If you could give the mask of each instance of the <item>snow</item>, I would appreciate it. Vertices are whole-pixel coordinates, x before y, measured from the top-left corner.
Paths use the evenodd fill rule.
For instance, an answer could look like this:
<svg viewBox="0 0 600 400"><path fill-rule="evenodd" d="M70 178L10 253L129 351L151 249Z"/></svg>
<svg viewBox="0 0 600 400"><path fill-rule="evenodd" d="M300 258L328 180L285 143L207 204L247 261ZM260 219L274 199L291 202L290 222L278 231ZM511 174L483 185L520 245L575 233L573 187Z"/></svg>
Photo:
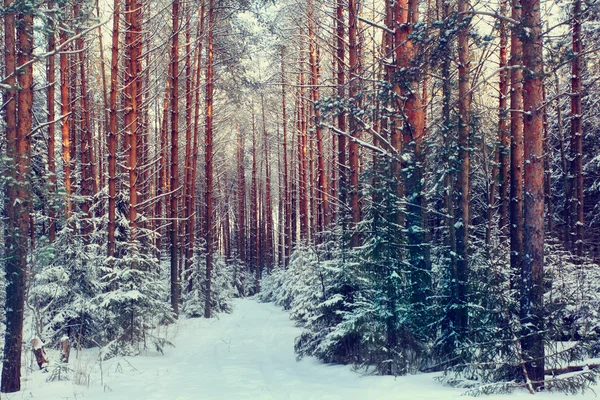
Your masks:
<svg viewBox="0 0 600 400"><path fill-rule="evenodd" d="M435 380L436 374L422 374L399 377L365 375L354 371L349 366L326 365L309 356L298 362L293 351L294 339L301 332L289 319L288 314L275 305L259 303L251 299L241 299L234 302L234 312L211 319L183 319L176 325L168 327L168 336L177 347L165 349L164 356L152 351L137 357L120 357L98 363L98 348L82 352L77 360L73 351L71 365L74 370L69 381L45 382L50 374L39 371L25 373L22 392L2 396L4 400L31 399L63 399L110 400L114 399L181 400L187 399L220 400L324 400L458 399L462 398L463 390L444 386ZM493 395L490 399L523 400L532 398L525 390L509 395ZM544 393L536 395L536 399L565 398L562 394ZM596 398L593 392L577 398L587 399Z"/></svg>

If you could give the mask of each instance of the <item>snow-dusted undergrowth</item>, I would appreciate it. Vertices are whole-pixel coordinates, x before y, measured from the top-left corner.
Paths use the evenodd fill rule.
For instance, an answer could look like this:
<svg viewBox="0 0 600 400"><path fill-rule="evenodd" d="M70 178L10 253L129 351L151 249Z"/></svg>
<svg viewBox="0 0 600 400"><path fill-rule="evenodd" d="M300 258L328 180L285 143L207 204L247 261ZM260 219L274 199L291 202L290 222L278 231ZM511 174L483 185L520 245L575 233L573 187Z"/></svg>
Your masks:
<svg viewBox="0 0 600 400"><path fill-rule="evenodd" d="M464 390L446 387L435 381L436 374L420 374L400 377L361 375L346 366L323 364L309 356L298 362L294 353L293 344L300 331L289 319L289 314L273 304L259 303L251 299L234 300L234 312L211 319L183 319L174 325L162 328L166 336L175 344L176 348L166 348L164 355L151 351L136 357L118 357L99 363L97 349L84 350L78 357L72 356L68 381L46 382L50 374L28 369L24 374L24 389L20 392L2 396L3 400L38 399L50 400L75 399L98 400L104 399L167 400L199 399L206 400L318 400L325 400L460 399ZM523 400L532 398L524 390L508 395L494 395L491 399ZM544 393L536 395L537 399L556 399L565 395ZM591 399L596 397L590 392L581 399ZM57 355L50 354L55 360Z"/></svg>

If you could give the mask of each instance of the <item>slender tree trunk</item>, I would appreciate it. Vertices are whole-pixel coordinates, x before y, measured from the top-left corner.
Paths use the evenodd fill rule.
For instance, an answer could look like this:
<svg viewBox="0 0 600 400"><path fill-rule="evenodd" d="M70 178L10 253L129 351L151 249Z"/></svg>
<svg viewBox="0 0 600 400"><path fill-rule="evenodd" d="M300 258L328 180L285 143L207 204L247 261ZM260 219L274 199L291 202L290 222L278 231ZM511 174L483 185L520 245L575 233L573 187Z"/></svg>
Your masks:
<svg viewBox="0 0 600 400"><path fill-rule="evenodd" d="M214 9L213 0L209 0L208 17L208 33L207 56L206 89L206 105L205 142L205 180L206 184L205 191L205 221L206 243L206 260L205 303L204 314L205 318L211 317L211 278L214 246L213 243L213 141L213 47L214 22Z"/></svg>
<svg viewBox="0 0 600 400"><path fill-rule="evenodd" d="M499 58L500 62L499 105L499 123L498 125L500 146L498 150L499 166L499 198L500 202L499 211L499 227L504 238L508 237L508 204L511 202L508 196L509 180L509 155L510 145L509 116L509 111L507 107L508 91L508 66L507 57L508 35L506 22L501 21L500 30L500 53ZM507 11L507 0L503 0L501 7L501 11L504 15Z"/></svg>
<svg viewBox="0 0 600 400"><path fill-rule="evenodd" d="M237 181L237 190L238 212L238 254L241 260L247 263L248 259L246 256L246 212L246 196L245 198L246 190L245 176L244 155L244 137L238 127L236 127L237 135Z"/></svg>
<svg viewBox="0 0 600 400"><path fill-rule="evenodd" d="M157 198L155 206L155 214L156 218L155 229L159 234L162 233L161 225L163 224L163 217L165 213L163 213L163 205L167 208L163 195L168 194L168 145L169 109L172 81L172 63L169 63L168 74L166 81L164 97L162 109L162 116L160 130L160 137L159 152L160 154L158 167ZM157 235L156 244L159 259L161 254L162 244L161 235ZM170 213L166 212L167 216Z"/></svg>
<svg viewBox="0 0 600 400"><path fill-rule="evenodd" d="M180 7L179 0L174 0L172 6L172 26L173 32L171 62L171 154L170 198L169 215L170 221L169 228L170 244L171 308L177 317L179 313L179 301L180 295L178 257L178 192L179 178L178 167L179 159L178 155L179 127L179 39L179 11Z"/></svg>
<svg viewBox="0 0 600 400"><path fill-rule="evenodd" d="M547 224L547 230L552 233L554 229L553 222L554 215L553 212L552 189L552 172L551 165L550 142L548 128L548 116L547 107L546 88L546 84L544 84L543 93L543 131L544 153L544 185L545 199L547 212L546 216Z"/></svg>
<svg viewBox="0 0 600 400"><path fill-rule="evenodd" d="M354 99L356 104L359 87L359 66L357 33L358 29L358 0L349 0L348 4L349 18L348 26L349 26L348 36L349 48L349 93L350 99ZM352 219L352 224L353 232L351 242L352 247L357 247L359 244L359 235L357 230L357 226L361 220L359 184L359 150L356 140L351 140L349 146L349 159L351 199L350 204ZM356 119L356 115L357 110L353 109L356 105L353 105L349 116L349 122L350 134L353 139L358 139L360 134L358 123Z"/></svg>
<svg viewBox="0 0 600 400"><path fill-rule="evenodd" d="M192 266L193 249L192 234L194 227L189 224L190 220L194 212L192 201L193 192L195 187L192 178L192 166L193 140L192 136L193 90L197 90L194 86L191 44L191 24L188 20L185 35L185 95L185 155L183 195L183 216L185 220L182 227L184 231L182 238L181 257L185 262L183 270L183 281L187 290L189 283L189 277Z"/></svg>
<svg viewBox="0 0 600 400"><path fill-rule="evenodd" d="M510 63L511 67L510 116L511 156L510 185L510 247L511 253L510 257L512 274L516 277L520 274L523 250L523 111L523 72L520 66L523 62L522 55L522 44L517 32L513 30L511 37L511 50ZM521 0L512 0L512 19L521 20Z"/></svg>
<svg viewBox="0 0 600 400"><path fill-rule="evenodd" d="M342 100L345 96L345 49L346 45L345 41L344 4L344 0L337 0L336 7L336 31L337 35L336 54L336 64L337 68L336 72L337 96ZM342 211L346 204L347 171L346 158L346 137L342 134L337 135L337 145L338 155L337 159L338 177L338 191L339 201ZM337 117L337 127L341 132L345 132L346 128L346 115L341 109Z"/></svg>
<svg viewBox="0 0 600 400"><path fill-rule="evenodd" d="M523 94L524 116L524 189L526 194L524 202L524 222L523 251L521 279L521 324L523 328L521 345L528 375L534 389L541 390L544 386L544 358L543 327L544 313L543 304L544 284L543 280L544 244L544 177L543 154L543 71L540 4L538 0L522 0L522 17L523 28L529 32L523 42L523 57L524 67L528 72L524 75Z"/></svg>
<svg viewBox="0 0 600 400"><path fill-rule="evenodd" d="M48 215L49 219L49 225L48 234L50 243L54 243L56 236L56 199L53 197L56 190L56 177L55 146L56 125L53 121L56 119L55 110L55 93L56 89L55 82L56 78L55 71L55 59L54 55L49 55L46 61L46 75L48 87L47 92L48 124L48 169L50 185L49 186L50 198L49 211ZM47 47L48 53L54 53L56 46L56 38L54 17L50 17L49 21L48 32L48 45ZM48 8L53 11L55 5L54 1L49 1Z"/></svg>
<svg viewBox="0 0 600 400"><path fill-rule="evenodd" d="M269 157L270 140L266 124L264 96L261 92L261 108L263 132L263 149L265 168L265 222L266 226L265 237L265 262L266 262L269 273L273 264L273 219L272 204L271 179Z"/></svg>
<svg viewBox="0 0 600 400"><path fill-rule="evenodd" d="M567 156L565 146L564 126L560 101L556 101L557 128L559 139L560 155L562 175L562 179L565 190L565 201L563 207L563 214L565 221L563 232L563 242L566 247L569 248L570 240L570 215L569 204L570 182L569 177ZM555 81L556 93L560 93L560 85L558 73L555 73Z"/></svg>
<svg viewBox="0 0 600 400"><path fill-rule="evenodd" d="M291 202L289 178L288 167L288 153L287 136L288 138L287 126L288 122L287 118L286 85L285 80L286 76L285 69L285 50L283 46L281 48L281 79L282 101L282 115L283 137L283 190L284 194L283 201L283 219L279 221L283 224L283 238L282 236L283 245L282 260L281 265L286 268L290 256L291 242Z"/></svg>
<svg viewBox="0 0 600 400"><path fill-rule="evenodd" d="M80 151L81 169L81 181L80 185L83 201L81 205L81 209L88 221L84 221L82 225L82 232L84 239L88 236L91 231L92 225L90 220L92 216L90 212L92 199L91 198L94 194L95 178L93 170L92 150L93 146L92 139L92 133L90 127L89 113L90 107L87 89L86 60L86 52L84 49L84 37L80 36L76 41L76 48L78 57L80 81L81 115L81 123L80 127L81 137L81 147ZM75 19L79 21L81 18L79 5L75 2L74 9ZM81 35L81 29L77 28L75 33Z"/></svg>
<svg viewBox="0 0 600 400"><path fill-rule="evenodd" d="M466 337L468 322L468 300L467 296L469 264L468 241L468 231L470 219L469 215L470 163L469 139L470 131L470 105L471 101L470 86L470 63L469 38L470 23L466 16L460 25L458 36L458 110L459 114L458 129L459 159L461 164L459 169L457 186L458 196L458 211L456 239L457 245L456 299L457 303L456 320L457 333L460 341ZM468 0L458 0L458 14L466 14L470 7Z"/></svg>
<svg viewBox="0 0 600 400"><path fill-rule="evenodd" d="M308 241L309 237L309 212L308 173L307 163L308 153L308 148L307 125L305 117L305 97L304 74L304 64L301 62L300 83L300 95L299 99L300 103L299 115L300 127L299 160L300 176L299 175L300 195L300 233L301 240ZM302 58L302 50L301 52L301 60Z"/></svg>
<svg viewBox="0 0 600 400"><path fill-rule="evenodd" d="M328 190L326 178L323 138L320 117L320 111L318 107L319 97L319 80L317 50L317 46L315 38L313 15L313 1L309 0L307 5L308 9L308 24L309 46L309 60L311 72L311 90L316 138L317 166L317 187L316 187L318 202L316 206L317 212L317 230L319 233L324 231L329 224L329 205Z"/></svg>
<svg viewBox="0 0 600 400"><path fill-rule="evenodd" d="M108 162L108 173L109 177L108 198L108 256L112 258L115 254L115 231L116 209L116 172L117 132L117 112L118 76L119 44L120 0L114 0L114 7L112 37L111 64L111 83L109 99Z"/></svg>
<svg viewBox="0 0 600 400"><path fill-rule="evenodd" d="M254 109L252 106L252 177L251 214L251 236L250 234L251 243L252 265L255 270L255 293L258 293L260 288L260 256L259 252L260 248L259 243L259 224L258 211L259 207L258 200L257 164L257 145Z"/></svg>
<svg viewBox="0 0 600 400"><path fill-rule="evenodd" d="M296 162L291 162L290 167L297 166L291 170L292 189L291 210L291 238L292 246L297 244L299 240L299 231L298 227L299 219L299 210L300 206L299 202L300 194L300 184L299 180L301 161L300 163L301 153L300 122L299 119L300 101L299 89L297 88L295 96L295 103L294 112L295 116L294 127L294 133L292 139L292 149L296 149L296 153L292 155L292 160L296 160ZM290 247L290 255L292 251ZM299 76L297 79L299 83Z"/></svg>
<svg viewBox="0 0 600 400"><path fill-rule="evenodd" d="M190 185L191 194L189 207L191 214L187 222L188 226L188 253L185 260L191 260L186 264L187 278L186 276L188 293L192 290L193 286L192 276L191 272L193 267L191 263L195 244L196 216L195 210L196 196L196 187L197 167L199 140L200 95L202 63L202 47L204 31L204 15L205 7L203 3L199 10L199 20L197 34L198 45L195 70L196 74L194 87L195 95L194 126L192 159Z"/></svg>
<svg viewBox="0 0 600 400"><path fill-rule="evenodd" d="M103 111L103 121L102 130L99 131L98 140L98 188L104 188L105 182L104 165L103 167L104 157L104 140L103 131L108 131L109 121L109 102L107 90L107 82L106 75L104 45L102 27L98 26L98 38L101 68L102 89ZM99 0L96 0L96 16L100 21L101 15Z"/></svg>
<svg viewBox="0 0 600 400"><path fill-rule="evenodd" d="M583 174L583 157L582 138L583 134L582 117L582 90L581 75L582 55L581 23L582 13L581 0L575 0L573 4L572 47L573 55L571 77L571 163L571 174L572 180L571 189L573 196L571 199L571 206L574 224L572 234L575 240L574 248L576 255L580 257L583 255L584 203Z"/></svg>
<svg viewBox="0 0 600 400"><path fill-rule="evenodd" d="M129 188L129 221L131 232L131 240L136 239L137 233L138 171L138 131L139 119L138 88L141 77L141 68L140 64L141 48L141 6L136 0L126 0L126 35L125 40L126 46L127 62L125 100L125 127L128 146L127 150L128 154Z"/></svg>
<svg viewBox="0 0 600 400"><path fill-rule="evenodd" d="M64 22L61 22L61 29L59 29L59 35L60 45L64 46L61 50L59 59L60 67L61 117L62 150L63 156L63 176L66 195L65 213L68 220L71 213L71 196L72 192L71 163L72 148L71 141L71 99L69 87L70 79L70 71L68 59L68 48L66 47L67 35L67 29L64 25Z"/></svg>

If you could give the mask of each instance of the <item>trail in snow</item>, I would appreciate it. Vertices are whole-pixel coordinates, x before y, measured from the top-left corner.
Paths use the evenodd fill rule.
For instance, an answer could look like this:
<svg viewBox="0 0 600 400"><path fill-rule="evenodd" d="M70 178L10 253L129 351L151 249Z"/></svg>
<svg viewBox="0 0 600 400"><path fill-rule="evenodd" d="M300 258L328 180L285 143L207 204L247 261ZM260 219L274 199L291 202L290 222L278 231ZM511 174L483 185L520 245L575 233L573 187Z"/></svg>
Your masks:
<svg viewBox="0 0 600 400"><path fill-rule="evenodd" d="M155 354L126 358L115 358L103 364L103 379L105 386L101 386L99 367L93 352L85 353L80 362L74 361L75 369L87 371L90 381L88 386L75 385L71 382L45 382L47 375L40 372L29 374L23 391L9 396L2 395L4 399L81 399L182 400L186 399L209 400L375 400L402 399L408 400L445 399L459 399L462 390L445 387L435 381L433 374L422 374L397 378L360 375L347 366L325 365L310 357L297 362L293 349L294 338L301 332L289 319L288 314L272 304L262 304L250 299L240 299L235 302L233 313L209 320L201 319L181 320L173 329L175 348L167 348L164 355ZM516 399L532 399L529 394L520 393L507 396L490 396L491 398ZM564 396L557 394L544 394L542 398Z"/></svg>

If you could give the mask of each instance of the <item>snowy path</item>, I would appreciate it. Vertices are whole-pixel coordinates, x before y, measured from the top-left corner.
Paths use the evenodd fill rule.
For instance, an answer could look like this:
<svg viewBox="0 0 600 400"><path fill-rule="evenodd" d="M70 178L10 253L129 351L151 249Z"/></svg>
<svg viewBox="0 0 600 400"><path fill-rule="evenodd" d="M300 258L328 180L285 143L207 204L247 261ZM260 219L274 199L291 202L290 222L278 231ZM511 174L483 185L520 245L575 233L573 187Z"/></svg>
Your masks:
<svg viewBox="0 0 600 400"><path fill-rule="evenodd" d="M234 313L209 320L200 319L184 320L177 325L173 341L177 348L167 348L164 356L155 354L124 359L114 359L104 364L104 379L105 387L101 387L98 364L91 360L85 366L90 373L90 388L67 382L45 383L46 375L36 372L29 375L23 391L2 399L83 399L182 400L187 399L210 400L374 400L403 399L407 400L446 399L458 399L463 391L445 387L434 381L432 375L426 374L398 378L360 375L345 366L324 365L309 357L297 363L293 349L293 342L299 331L288 318L288 314L271 304L261 304L249 299L236 300ZM505 399L531 399L531 395L520 393L514 395L497 397ZM542 398L565 396L544 394Z"/></svg>

